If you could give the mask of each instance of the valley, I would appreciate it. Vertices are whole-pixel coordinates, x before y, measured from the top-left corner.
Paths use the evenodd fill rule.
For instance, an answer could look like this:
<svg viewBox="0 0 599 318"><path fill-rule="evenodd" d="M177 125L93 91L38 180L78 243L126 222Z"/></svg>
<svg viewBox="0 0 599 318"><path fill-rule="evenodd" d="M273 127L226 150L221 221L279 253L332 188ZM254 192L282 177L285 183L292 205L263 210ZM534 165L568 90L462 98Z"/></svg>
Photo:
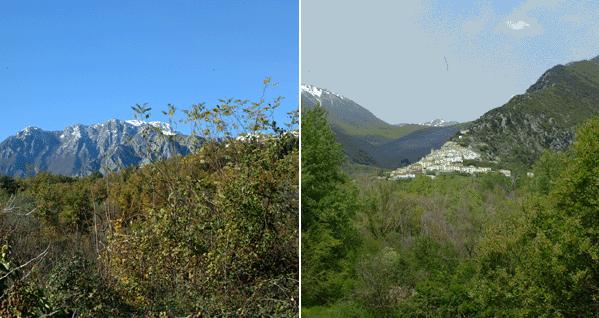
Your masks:
<svg viewBox="0 0 599 318"><path fill-rule="evenodd" d="M491 171L491 167L482 167L480 163L492 166L505 175L511 175L511 169L523 175L545 150L564 151L571 145L577 124L599 113L599 57L591 59L556 66L546 71L526 92L512 98L505 104L489 111L474 121L465 123L449 122L439 119L419 124L403 124L391 125L378 118L365 108L342 95L306 84L302 86L302 103L306 109L319 105L327 110L331 126L348 159L352 162L393 170L391 178L412 178L415 171L422 171L422 165L427 166L429 172L487 173ZM461 147L476 154L479 163L471 166L455 165L448 161L429 159L419 162L433 150L440 149L441 153L433 156L452 156L450 149Z"/></svg>
<svg viewBox="0 0 599 318"><path fill-rule="evenodd" d="M341 95L313 88L302 91L302 101L305 106L302 121L302 317L309 317L591 317L597 314L597 262L596 215L599 193L599 75L598 58L553 67L543 74L528 90L471 122L444 126L445 122L436 120L418 125L389 125ZM351 130L349 122L359 126Z"/></svg>
<svg viewBox="0 0 599 318"><path fill-rule="evenodd" d="M463 124L439 120L421 124L407 124L391 125L376 117L369 111L348 98L332 92L309 85L303 85L301 95L303 108L308 109L320 105L328 111L328 115L332 128L350 161L361 164L371 165L387 169L393 169L417 161L429 152L431 148L438 148L455 134Z"/></svg>

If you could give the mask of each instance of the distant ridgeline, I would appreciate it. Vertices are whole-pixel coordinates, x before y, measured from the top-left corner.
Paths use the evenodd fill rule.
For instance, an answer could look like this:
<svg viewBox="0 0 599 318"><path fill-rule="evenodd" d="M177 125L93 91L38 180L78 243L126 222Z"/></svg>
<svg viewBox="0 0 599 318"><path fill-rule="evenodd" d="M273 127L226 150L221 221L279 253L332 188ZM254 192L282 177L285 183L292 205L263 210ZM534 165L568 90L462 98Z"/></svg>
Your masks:
<svg viewBox="0 0 599 318"><path fill-rule="evenodd" d="M433 151L418 162L391 172L387 178L394 180L414 178L418 173L433 177L445 173L479 174L497 171L509 177L512 173L510 169L525 170L533 164L545 150L566 151L572 142L576 126L599 112L599 56L589 61L582 61L556 66L545 72L536 83L529 88L524 94L513 97L509 102L488 112L462 129L438 150Z"/></svg>
<svg viewBox="0 0 599 318"><path fill-rule="evenodd" d="M456 122L446 122L439 119L420 124L404 124L392 125L378 118L369 111L355 102L341 95L310 85L302 85L302 106L306 109L319 105L328 111L328 119L336 136L337 141L342 145L345 153L352 162L386 168L396 168L417 161L430 152L431 149L438 149L460 129Z"/></svg>
<svg viewBox="0 0 599 318"><path fill-rule="evenodd" d="M454 136L452 140L481 154L481 160L498 163L504 166L530 166L547 149L558 151L566 150L572 142L576 126L595 114L599 114L599 56L593 59L575 62L564 65L558 65L548 70L523 94L515 96L506 104L490 111L471 123L468 130Z"/></svg>
<svg viewBox="0 0 599 318"><path fill-rule="evenodd" d="M177 155L186 155L195 147L201 144L201 139L182 138L166 123L132 120L124 121L113 119L103 123L88 126L84 125L76 125L68 127L61 131L45 131L39 128L29 127L10 137L0 143L0 174L21 177L30 176L42 171L65 176L83 176L98 172L104 174L116 171L129 166L145 164L158 159L164 159Z"/></svg>
<svg viewBox="0 0 599 318"><path fill-rule="evenodd" d="M526 168L536 161L545 150L563 151L569 147L573 139L576 126L599 112L599 56L592 59L556 66L548 70L525 93L514 97L504 105L488 112L473 122L460 124L438 120L420 124L407 124L391 125L381 120L364 108L346 97L309 85L302 85L302 105L307 108L320 105L328 111L328 118L339 142L351 161L386 168L406 167L395 172L395 178L409 178L431 160L419 162L424 156L448 157L429 168L429 174L435 169L435 174L445 172L478 173L497 171L507 175L512 168ZM475 159L467 159L458 164L447 162L456 148L463 148L478 154ZM430 152L439 148L441 153ZM452 143L442 147L450 139Z"/></svg>

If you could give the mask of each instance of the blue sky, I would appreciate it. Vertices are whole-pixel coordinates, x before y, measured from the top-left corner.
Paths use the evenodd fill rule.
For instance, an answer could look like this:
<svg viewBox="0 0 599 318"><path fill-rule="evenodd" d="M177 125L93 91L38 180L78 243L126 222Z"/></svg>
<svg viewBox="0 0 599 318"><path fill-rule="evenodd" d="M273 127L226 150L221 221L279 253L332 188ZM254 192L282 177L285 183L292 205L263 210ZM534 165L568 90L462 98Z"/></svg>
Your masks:
<svg viewBox="0 0 599 318"><path fill-rule="evenodd" d="M283 1L275 0L247 1L236 0L104 1L40 1L20 0L0 2L0 110L2 115L0 125L0 139L4 138L30 125L49 130L60 130L66 126L78 123L89 124L100 122L113 118L128 119L132 117L131 105L147 102L152 107L155 120L162 120L158 110L166 108L167 102L183 108L198 102L215 103L219 98L232 97L246 99L258 99L262 92L262 81L267 75L280 84L268 93L270 97L285 96L283 106L278 116L280 122L286 112L297 109L298 69L298 2L290 0Z"/></svg>
<svg viewBox="0 0 599 318"><path fill-rule="evenodd" d="M390 123L421 122L437 118L462 121L474 120L491 109L503 105L514 95L522 93L540 77L544 71L554 66L599 55L599 0L508 0L496 1L474 0L447 1L437 0L379 0L375 1L317 0L302 0L302 81L345 95L367 108L380 118Z"/></svg>

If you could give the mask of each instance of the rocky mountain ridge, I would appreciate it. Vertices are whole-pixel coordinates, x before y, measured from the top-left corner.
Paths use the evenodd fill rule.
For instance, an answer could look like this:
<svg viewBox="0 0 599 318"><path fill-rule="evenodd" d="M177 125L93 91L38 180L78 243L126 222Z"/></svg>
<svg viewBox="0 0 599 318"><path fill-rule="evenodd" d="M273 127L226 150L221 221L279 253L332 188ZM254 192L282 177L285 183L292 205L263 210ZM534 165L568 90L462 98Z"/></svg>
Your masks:
<svg viewBox="0 0 599 318"><path fill-rule="evenodd" d="M470 147L480 153L483 160L498 162L505 165L530 165L546 150L562 151L567 149L572 142L577 125L592 116L599 114L599 56L591 60L586 60L555 66L545 72L525 93L515 96L502 106L491 110L470 124L468 130L451 138L462 145Z"/></svg>
<svg viewBox="0 0 599 318"><path fill-rule="evenodd" d="M33 175L42 171L60 175L75 176L83 176L98 172L104 174L116 171L129 166L145 164L155 160L168 158L177 155L186 155L200 142L199 138L193 142L174 131L168 124L159 122L145 122L137 120L124 121L115 119L92 125L83 125L79 124L68 127L61 131L48 131L35 127L28 127L0 143L0 173L4 175L21 177Z"/></svg>

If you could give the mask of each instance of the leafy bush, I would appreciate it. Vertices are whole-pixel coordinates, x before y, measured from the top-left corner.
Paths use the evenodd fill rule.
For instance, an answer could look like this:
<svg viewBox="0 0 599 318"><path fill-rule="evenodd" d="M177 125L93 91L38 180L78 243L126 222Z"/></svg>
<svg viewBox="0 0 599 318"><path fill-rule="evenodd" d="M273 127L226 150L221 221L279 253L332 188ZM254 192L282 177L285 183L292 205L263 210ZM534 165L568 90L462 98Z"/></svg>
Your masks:
<svg viewBox="0 0 599 318"><path fill-rule="evenodd" d="M164 317L168 316L251 317L255 316L290 317L298 315L299 283L298 271L299 147L297 133L280 127L270 118L282 99L276 98L269 102L263 97L257 102L231 99L221 100L214 108L200 103L180 112L185 116L178 121L192 126L192 139L202 134L202 145L192 155L174 158L124 170L107 176L95 175L78 178L55 176L43 173L23 180L0 180L4 195L0 195L0 246L14 246L14 254L2 253L0 273L16 268L14 278L0 276L0 316L119 317ZM135 105L136 117L143 120L150 118L148 105ZM179 111L170 104L166 113L173 122ZM297 125L292 115L289 130ZM265 89L273 83L268 79L264 81ZM181 138L163 135L159 138Z"/></svg>

